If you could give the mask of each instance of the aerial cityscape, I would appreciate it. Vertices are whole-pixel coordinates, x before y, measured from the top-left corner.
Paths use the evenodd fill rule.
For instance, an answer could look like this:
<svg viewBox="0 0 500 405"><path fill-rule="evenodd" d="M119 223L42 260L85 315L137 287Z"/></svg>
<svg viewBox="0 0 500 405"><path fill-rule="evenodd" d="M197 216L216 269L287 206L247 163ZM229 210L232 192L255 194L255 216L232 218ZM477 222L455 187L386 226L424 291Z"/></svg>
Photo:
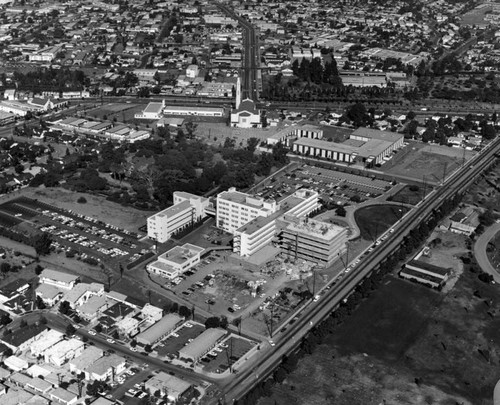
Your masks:
<svg viewBox="0 0 500 405"><path fill-rule="evenodd" d="M259 405L481 405L500 404L500 0L341 1L279 2L268 0L151 0L141 3L118 0L75 1L0 0L0 402L4 405L94 404Z"/></svg>

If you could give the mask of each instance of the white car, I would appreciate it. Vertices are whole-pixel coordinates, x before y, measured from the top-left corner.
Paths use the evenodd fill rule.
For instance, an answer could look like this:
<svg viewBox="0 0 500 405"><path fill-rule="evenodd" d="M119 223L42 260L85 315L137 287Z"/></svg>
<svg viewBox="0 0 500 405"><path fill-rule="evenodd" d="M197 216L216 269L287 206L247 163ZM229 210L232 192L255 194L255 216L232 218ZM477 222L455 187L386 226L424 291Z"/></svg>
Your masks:
<svg viewBox="0 0 500 405"><path fill-rule="evenodd" d="M139 350L135 347L132 347L130 350L133 352L137 352Z"/></svg>
<svg viewBox="0 0 500 405"><path fill-rule="evenodd" d="M274 347L275 346L275 342L273 340L269 340L269 344Z"/></svg>
<svg viewBox="0 0 500 405"><path fill-rule="evenodd" d="M134 373L133 371L129 369L130 370L128 370L125 372L131 376L135 375L135 371Z"/></svg>
<svg viewBox="0 0 500 405"><path fill-rule="evenodd" d="M137 394L139 392L136 390L131 388L131 390L130 388L127 392L132 395L133 395L133 396Z"/></svg>
<svg viewBox="0 0 500 405"><path fill-rule="evenodd" d="M143 392L137 397L140 399L141 399L147 396L148 395L144 392Z"/></svg>
<svg viewBox="0 0 500 405"><path fill-rule="evenodd" d="M111 338L107 338L107 340L106 338L107 342L111 343L115 343L115 340Z"/></svg>
<svg viewBox="0 0 500 405"><path fill-rule="evenodd" d="M88 333L93 336L95 336L97 334L96 331L92 330L91 329Z"/></svg>

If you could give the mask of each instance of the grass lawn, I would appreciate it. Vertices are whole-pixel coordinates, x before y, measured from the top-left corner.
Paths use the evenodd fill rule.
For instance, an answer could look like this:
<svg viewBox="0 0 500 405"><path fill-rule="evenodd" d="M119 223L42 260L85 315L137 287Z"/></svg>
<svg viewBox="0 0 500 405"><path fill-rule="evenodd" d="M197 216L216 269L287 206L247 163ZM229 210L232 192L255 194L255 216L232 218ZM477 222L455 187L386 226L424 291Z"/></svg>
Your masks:
<svg viewBox="0 0 500 405"><path fill-rule="evenodd" d="M377 239L379 235L380 235L401 218L408 210L406 207L397 205L375 205L371 206L363 207L355 211L354 216L356 222L360 230L362 239L373 241Z"/></svg>
<svg viewBox="0 0 500 405"><path fill-rule="evenodd" d="M428 185L426 186L425 190L421 187L418 187L415 191L414 186L407 185L400 190L392 197L390 201L395 202L402 202L400 203L415 205L422 200L425 191L426 195L432 191L432 187Z"/></svg>

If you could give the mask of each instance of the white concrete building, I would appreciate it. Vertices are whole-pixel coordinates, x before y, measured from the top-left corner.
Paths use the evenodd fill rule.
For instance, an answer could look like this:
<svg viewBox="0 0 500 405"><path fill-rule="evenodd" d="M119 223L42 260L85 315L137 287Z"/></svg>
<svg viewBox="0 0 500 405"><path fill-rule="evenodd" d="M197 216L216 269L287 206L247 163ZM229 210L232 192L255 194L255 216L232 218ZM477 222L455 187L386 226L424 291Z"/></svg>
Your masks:
<svg viewBox="0 0 500 405"><path fill-rule="evenodd" d="M134 118L139 119L159 120L162 116L162 113L165 106L165 100L162 100L162 102L150 102L142 112L134 115Z"/></svg>
<svg viewBox="0 0 500 405"><path fill-rule="evenodd" d="M259 216L263 217L267 217L276 212L278 208L276 201L272 199L267 200L258 196L253 196L245 193L239 192L233 187L226 191L222 192L217 195L217 206L216 210L217 222L217 227L222 229L227 232L234 234L237 229L243 226Z"/></svg>
<svg viewBox="0 0 500 405"><path fill-rule="evenodd" d="M261 128L261 120L260 111L256 107L254 102L249 99L244 99L240 104L238 108L231 112L231 127L248 128Z"/></svg>
<svg viewBox="0 0 500 405"><path fill-rule="evenodd" d="M237 229L234 233L233 248L233 252L243 257L247 257L252 255L265 246L271 243L276 236L280 233L284 217L296 218L303 218L319 208L318 197L318 193L312 190L301 189L284 199L278 204L276 212L267 217L259 216Z"/></svg>
<svg viewBox="0 0 500 405"><path fill-rule="evenodd" d="M165 242L170 239L172 235L186 227L206 217L205 209L210 205L207 198L197 196L189 193L176 191L173 197L174 205L163 210L158 213L148 217L147 222L148 237L161 243Z"/></svg>
<svg viewBox="0 0 500 405"><path fill-rule="evenodd" d="M198 76L199 72L199 68L197 65L191 64L193 65L189 65L186 69L186 77L192 79L193 79Z"/></svg>
<svg viewBox="0 0 500 405"><path fill-rule="evenodd" d="M149 263L146 267L149 272L156 274L169 279L174 279L184 272L197 265L200 261L201 253L206 249L190 244L185 244L182 246L177 246L162 254L158 258L155 262Z"/></svg>

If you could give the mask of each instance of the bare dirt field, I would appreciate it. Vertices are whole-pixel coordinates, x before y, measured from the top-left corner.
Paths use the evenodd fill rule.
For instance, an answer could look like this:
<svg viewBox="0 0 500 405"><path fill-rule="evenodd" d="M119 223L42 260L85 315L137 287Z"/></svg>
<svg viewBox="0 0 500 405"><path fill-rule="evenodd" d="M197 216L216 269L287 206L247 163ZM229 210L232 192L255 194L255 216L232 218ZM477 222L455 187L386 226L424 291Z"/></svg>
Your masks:
<svg viewBox="0 0 500 405"><path fill-rule="evenodd" d="M22 196L36 199L63 209L72 210L77 213L92 217L117 227L131 231L138 232L138 229L146 223L146 218L152 214L148 211L142 211L129 207L125 207L115 203L108 201L103 197L80 193L73 192L62 188L35 188L26 188L19 191L0 197L0 203ZM77 203L78 198L84 196L88 203Z"/></svg>
<svg viewBox="0 0 500 405"><path fill-rule="evenodd" d="M386 278L387 282L360 306L311 356L304 357L296 370L289 375L283 384L274 386L272 397L261 399L259 405L288 404L306 405L411 404L492 404L493 389L500 376L500 336L498 332L500 321L497 316L500 310L500 287L480 282L476 274L468 271L463 271L452 290L440 292L390 276ZM457 271L457 259L466 249L464 236L436 233L431 238L439 237L441 241L432 251L430 262L438 265L451 266Z"/></svg>
<svg viewBox="0 0 500 405"><path fill-rule="evenodd" d="M393 159L382 166L381 171L389 174L400 175L422 181L425 175L427 182L438 182L442 181L444 175L448 176L462 164L464 156L463 149L454 148L432 144L412 142L406 148L406 150L394 155ZM469 151L465 151L465 160L469 159L474 153Z"/></svg>

